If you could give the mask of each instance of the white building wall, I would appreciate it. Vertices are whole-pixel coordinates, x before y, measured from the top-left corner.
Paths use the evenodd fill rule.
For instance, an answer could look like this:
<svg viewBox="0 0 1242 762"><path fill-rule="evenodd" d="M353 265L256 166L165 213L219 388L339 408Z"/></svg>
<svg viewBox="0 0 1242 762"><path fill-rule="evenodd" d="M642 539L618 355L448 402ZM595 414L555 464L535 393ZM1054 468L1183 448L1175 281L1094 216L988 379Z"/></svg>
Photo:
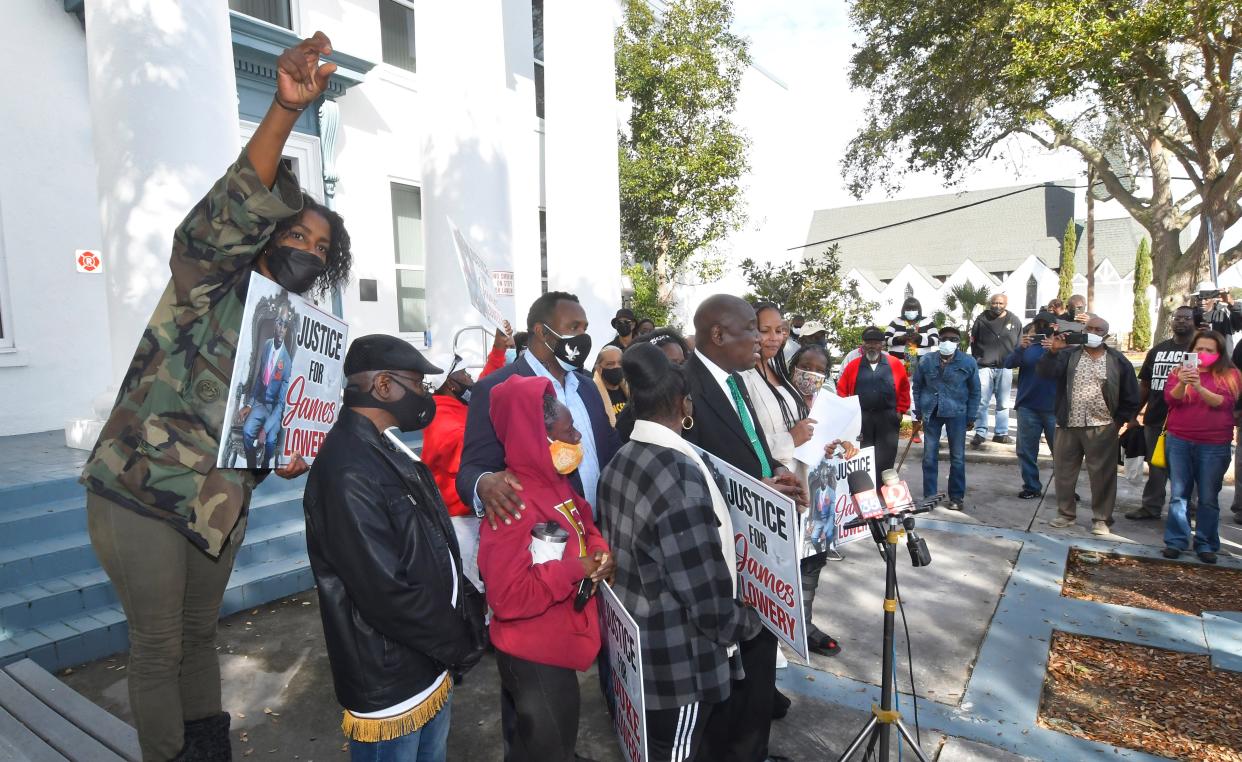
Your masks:
<svg viewBox="0 0 1242 762"><path fill-rule="evenodd" d="M92 401L111 381L105 274L76 273L74 249L100 247L101 241L83 29L78 20L55 2L18 2L3 4L3 27L18 31L6 42L6 56L26 73L37 72L37 84L13 82L0 110L0 277L0 301L5 302L6 333L11 330L15 347L0 354L0 436L61 428L69 417L90 414Z"/></svg>
<svg viewBox="0 0 1242 762"><path fill-rule="evenodd" d="M601 346L615 335L608 323L621 305L618 163L617 158L615 75L613 34L619 20L613 3L608 0L545 0L546 175L547 236L549 289L575 292L586 310L595 347Z"/></svg>
<svg viewBox="0 0 1242 762"><path fill-rule="evenodd" d="M500 306L521 330L529 303L540 293L539 210L544 203L540 129L548 131L547 195L551 287L577 292L587 308L597 346L612 336L607 323L620 302L619 243L612 43L615 5L607 0L548 2L545 31L549 103L546 126L535 116L530 0L491 0L479 3L417 2L417 75L381 64L341 98L335 202L351 233L355 267L342 304L352 335L398 332L390 181L416 184L422 191L431 356L447 352L456 330L483 322L470 305L447 225L451 217L491 268L514 271L516 296ZM10 55L40 72L41 86L0 114L0 143L5 169L0 178L0 293L18 346L15 352L0 351L1 435L61 428L67 418L90 414L92 400L111 380L104 277L74 273L73 250L101 245L82 24L56 1L5 4L0 20L23 31L10 44ZM301 36L322 28L340 51L376 62L382 60L377 1L295 0L293 28ZM358 280L378 280L378 302L360 302Z"/></svg>

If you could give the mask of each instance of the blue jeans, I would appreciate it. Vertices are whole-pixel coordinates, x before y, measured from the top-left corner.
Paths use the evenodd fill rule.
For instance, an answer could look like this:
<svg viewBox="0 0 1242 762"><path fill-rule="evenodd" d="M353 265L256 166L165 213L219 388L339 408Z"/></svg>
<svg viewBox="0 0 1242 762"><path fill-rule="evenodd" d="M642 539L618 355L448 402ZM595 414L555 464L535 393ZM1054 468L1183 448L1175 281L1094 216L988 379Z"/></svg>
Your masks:
<svg viewBox="0 0 1242 762"><path fill-rule="evenodd" d="M1186 509L1188 500L1194 488L1198 489L1198 504L1194 537L1194 551L1198 553L1207 551L1218 552L1220 548L1219 531L1219 508L1218 499L1225 472L1232 460L1230 444L1195 444L1166 432L1165 450L1171 485L1171 501L1165 528L1164 541L1167 547L1185 551L1190 542L1190 530Z"/></svg>
<svg viewBox="0 0 1242 762"><path fill-rule="evenodd" d="M938 476L938 451L942 429L944 429L948 438L950 454L950 467L948 485L948 494L951 501L963 501L966 487L965 466L965 448L966 428L969 421L966 415L953 418L927 417L924 421L923 487L925 497L929 497L937 493Z"/></svg>
<svg viewBox="0 0 1242 762"><path fill-rule="evenodd" d="M369 742L350 740L350 762L445 762L447 753L447 742L450 726L452 693L438 713L417 731L387 741Z"/></svg>
<svg viewBox="0 0 1242 762"><path fill-rule="evenodd" d="M979 372L981 397L979 410L975 420L974 432L978 436L986 438L989 429L988 422L988 407L994 396L996 400L995 427L994 432L995 436L1004 436L1009 434L1009 414L1008 409L1012 380L1012 369L1004 368L981 368Z"/></svg>
<svg viewBox="0 0 1242 762"><path fill-rule="evenodd" d="M1038 470L1038 455L1041 432L1051 452L1055 437L1056 422L1055 411L1040 411L1020 406L1017 410L1018 423L1017 444L1017 452L1024 488L1036 492L1043 492Z"/></svg>

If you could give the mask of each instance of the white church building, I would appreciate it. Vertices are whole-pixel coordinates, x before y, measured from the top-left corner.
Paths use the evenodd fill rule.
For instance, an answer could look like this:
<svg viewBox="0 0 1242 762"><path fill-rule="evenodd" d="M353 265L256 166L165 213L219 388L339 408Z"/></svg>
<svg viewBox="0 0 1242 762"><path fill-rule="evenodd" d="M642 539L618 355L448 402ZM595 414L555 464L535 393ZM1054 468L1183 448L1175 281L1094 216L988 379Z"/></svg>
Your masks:
<svg viewBox="0 0 1242 762"><path fill-rule="evenodd" d="M584 302L597 346L612 338L608 322L621 300L613 35L619 12L615 0L546 0L511 0L486 3L391 0L24 0L0 5L0 20L9 31L8 58L36 76L8 94L0 125L0 397L5 400L0 436L58 429L110 409L115 387L167 278L172 234L179 221L237 155L272 100L275 56L299 39L322 29L332 40L338 70L320 107L304 113L287 145L286 160L308 192L340 211L351 234L355 265L350 282L330 307L349 323L352 337L378 332L400 335L436 357L451 350L459 330L484 324L471 305L449 232L455 224L494 272L512 275L511 290L499 306L520 331L530 301L547 289L574 291ZM457 340L479 346L486 340L482 331L467 331ZM99 266L78 266L83 251L98 256Z"/></svg>
<svg viewBox="0 0 1242 762"><path fill-rule="evenodd" d="M1074 293L1087 294L1085 220L1075 218L1075 191L1071 180L865 204L815 211L808 229L804 257L816 256L835 243L848 281L857 282L861 297L878 305L872 321L883 326L898 315L905 298L917 297L926 316L944 310L954 323L961 323L960 311L948 309L946 298L954 287L967 282L1007 296L1010 310L1028 320L1058 294L1061 243L1070 219L1075 221L1077 240L1075 259ZM1108 319L1112 333L1123 338L1133 327L1133 292L1135 255L1147 232L1130 217L1095 220L1094 311ZM1148 287L1153 319L1156 306L1154 287Z"/></svg>

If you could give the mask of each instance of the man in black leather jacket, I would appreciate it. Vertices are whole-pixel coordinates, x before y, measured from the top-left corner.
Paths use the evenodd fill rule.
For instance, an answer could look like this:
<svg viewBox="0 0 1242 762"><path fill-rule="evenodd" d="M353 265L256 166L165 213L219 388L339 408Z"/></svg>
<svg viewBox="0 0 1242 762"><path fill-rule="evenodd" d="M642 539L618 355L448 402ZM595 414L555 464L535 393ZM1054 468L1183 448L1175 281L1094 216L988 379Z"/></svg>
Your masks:
<svg viewBox="0 0 1242 762"><path fill-rule="evenodd" d="M304 497L308 551L317 586L324 632L337 698L344 708L343 730L358 753L396 758L445 759L453 678L478 662L484 646L483 600L463 574L453 527L429 469L386 431L394 427L407 432L425 427L435 414L434 402L422 383L423 374L440 372L409 344L393 336L373 335L355 339L345 359L345 406L312 465Z"/></svg>

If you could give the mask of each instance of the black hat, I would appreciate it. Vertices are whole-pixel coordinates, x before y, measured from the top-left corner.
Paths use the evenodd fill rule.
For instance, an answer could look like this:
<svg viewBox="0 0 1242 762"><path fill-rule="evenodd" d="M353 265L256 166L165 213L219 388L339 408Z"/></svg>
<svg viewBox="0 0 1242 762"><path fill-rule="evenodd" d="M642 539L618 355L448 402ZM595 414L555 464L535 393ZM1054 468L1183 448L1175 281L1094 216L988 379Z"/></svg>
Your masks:
<svg viewBox="0 0 1242 762"><path fill-rule="evenodd" d="M951 325L945 325L938 330L939 335L943 336L944 333L949 332L954 333L960 340L961 334L960 329L955 326Z"/></svg>
<svg viewBox="0 0 1242 762"><path fill-rule="evenodd" d="M865 329L862 334L862 340L864 341L884 340L885 336L884 332L876 326L870 326Z"/></svg>
<svg viewBox="0 0 1242 762"><path fill-rule="evenodd" d="M628 308L622 308L617 310L614 320L621 319L626 319L633 322L636 322L636 317L634 311Z"/></svg>
<svg viewBox="0 0 1242 762"><path fill-rule="evenodd" d="M1033 321L1046 322L1044 323L1055 324L1061 317L1052 312L1045 310L1038 313L1033 319Z"/></svg>
<svg viewBox="0 0 1242 762"><path fill-rule="evenodd" d="M396 337L384 334L370 334L354 340L349 348L344 363L344 374L348 376L365 371L407 371L428 374L441 373L441 369L431 363L416 349L406 341Z"/></svg>

